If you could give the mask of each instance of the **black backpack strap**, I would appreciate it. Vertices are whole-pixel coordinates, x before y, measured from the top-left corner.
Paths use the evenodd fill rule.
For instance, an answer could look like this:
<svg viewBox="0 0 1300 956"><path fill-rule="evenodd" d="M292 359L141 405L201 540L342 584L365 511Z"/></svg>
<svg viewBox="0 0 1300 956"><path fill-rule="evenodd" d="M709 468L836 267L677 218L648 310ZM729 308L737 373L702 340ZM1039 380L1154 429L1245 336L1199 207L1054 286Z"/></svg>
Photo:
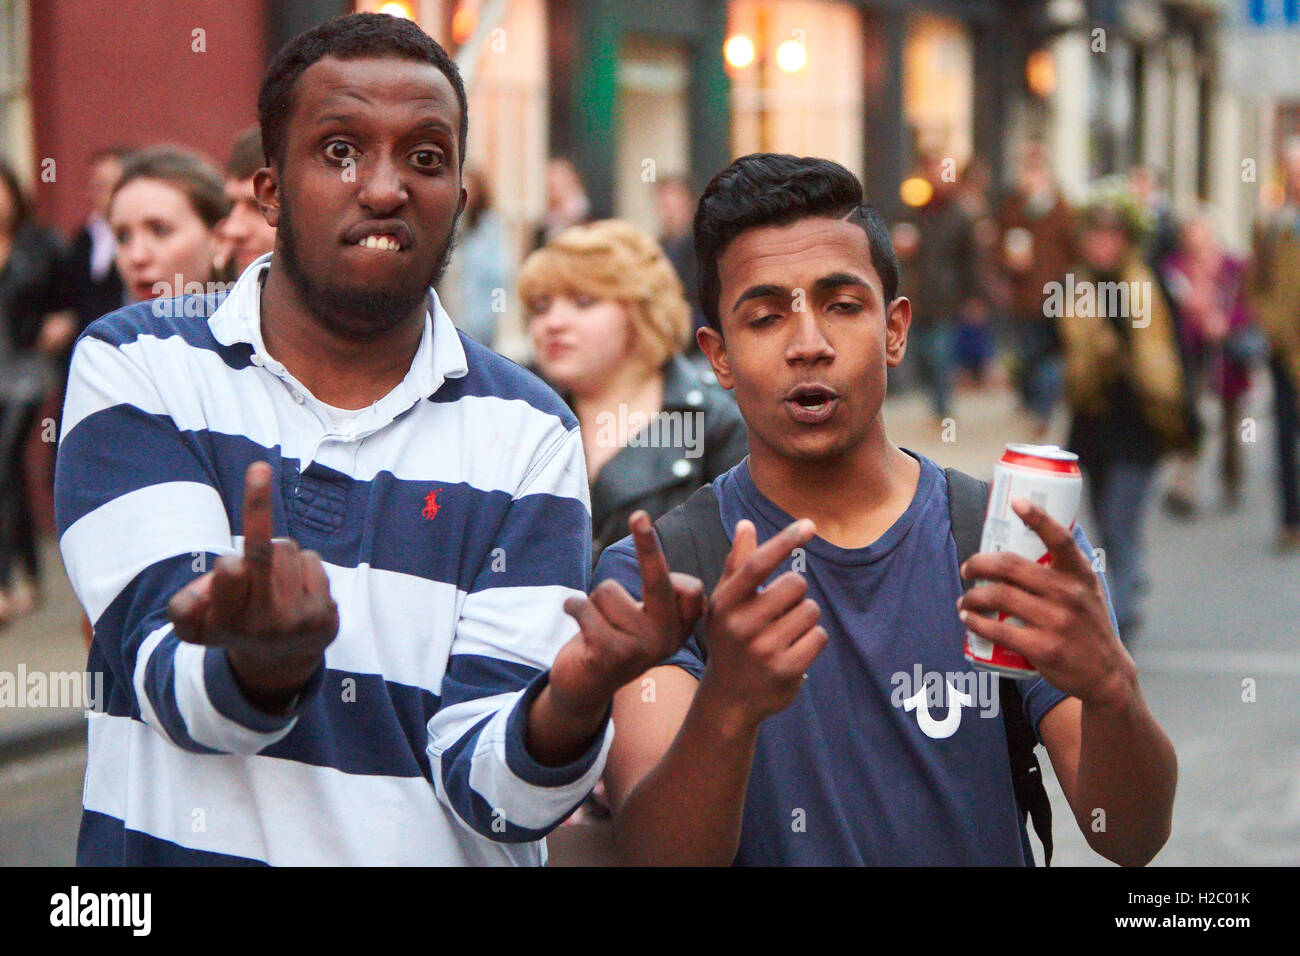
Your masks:
<svg viewBox="0 0 1300 956"><path fill-rule="evenodd" d="M697 577L703 582L705 596L710 595L720 579L732 544L722 522L720 507L711 485L707 484L697 489L687 500L653 522L670 569ZM695 633L702 657L708 659L701 620Z"/></svg>
<svg viewBox="0 0 1300 956"><path fill-rule="evenodd" d="M1022 819L1027 815L1043 846L1046 865L1050 866L1053 847L1051 828L1051 806L1036 753L1037 739L1024 713L1017 679L1002 676L999 681L999 701L1003 717L1015 795ZM989 492L989 484L953 468L946 469L950 521L957 548L959 566L979 551ZM970 582L963 580L963 591L970 587Z"/></svg>

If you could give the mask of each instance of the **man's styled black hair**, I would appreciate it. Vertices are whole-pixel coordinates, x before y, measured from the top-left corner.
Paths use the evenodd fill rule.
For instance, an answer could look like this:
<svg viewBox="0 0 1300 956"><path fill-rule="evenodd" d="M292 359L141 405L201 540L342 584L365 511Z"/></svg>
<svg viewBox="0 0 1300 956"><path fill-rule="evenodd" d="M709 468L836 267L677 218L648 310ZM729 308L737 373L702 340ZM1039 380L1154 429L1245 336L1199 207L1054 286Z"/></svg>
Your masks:
<svg viewBox="0 0 1300 956"><path fill-rule="evenodd" d="M379 56L398 57L432 64L446 76L455 92L460 108L458 165L463 168L468 124L466 91L458 67L441 46L410 20L379 13L356 13L335 18L292 39L280 50L263 79L258 96L259 123L267 165L278 164L283 158L289 119L294 103L294 91L299 77L311 65L328 56L345 59Z"/></svg>
<svg viewBox="0 0 1300 956"><path fill-rule="evenodd" d="M862 185L850 171L831 160L772 153L754 153L739 158L712 179L700 199L694 220L694 240L699 276L699 304L710 327L721 333L719 314L720 282L717 259L737 236L754 227L787 225L805 218L838 218L861 226L867 236L873 265L881 279L886 307L898 294L899 266L886 225L876 211L863 203Z"/></svg>

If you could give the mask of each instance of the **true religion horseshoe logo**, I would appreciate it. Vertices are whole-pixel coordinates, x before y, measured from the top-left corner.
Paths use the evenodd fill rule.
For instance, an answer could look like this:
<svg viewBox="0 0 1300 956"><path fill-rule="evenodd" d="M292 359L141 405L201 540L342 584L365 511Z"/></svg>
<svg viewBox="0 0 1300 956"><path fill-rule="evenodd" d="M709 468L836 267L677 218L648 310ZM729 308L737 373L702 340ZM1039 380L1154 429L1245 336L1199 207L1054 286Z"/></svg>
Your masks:
<svg viewBox="0 0 1300 956"><path fill-rule="evenodd" d="M919 728L931 739L944 739L955 733L961 721L961 707L972 705L972 696L957 689L945 679L948 697L948 711L943 720L935 720L931 715L926 699L926 686L922 685L915 694L903 702L904 710L909 711L916 710Z"/></svg>

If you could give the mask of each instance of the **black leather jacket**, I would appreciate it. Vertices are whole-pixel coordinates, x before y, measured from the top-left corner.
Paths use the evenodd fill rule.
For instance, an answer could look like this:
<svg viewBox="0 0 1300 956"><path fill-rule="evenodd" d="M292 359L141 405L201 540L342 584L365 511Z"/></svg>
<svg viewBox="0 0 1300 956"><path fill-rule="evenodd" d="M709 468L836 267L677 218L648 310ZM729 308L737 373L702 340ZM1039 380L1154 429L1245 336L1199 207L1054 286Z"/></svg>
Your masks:
<svg viewBox="0 0 1300 956"><path fill-rule="evenodd" d="M654 520L686 499L692 492L740 462L748 453L747 430L732 396L691 362L679 356L664 365L663 410L654 423L633 436L601 469L590 488L593 532L593 562L604 548L628 534L628 519L635 510L645 509Z"/></svg>

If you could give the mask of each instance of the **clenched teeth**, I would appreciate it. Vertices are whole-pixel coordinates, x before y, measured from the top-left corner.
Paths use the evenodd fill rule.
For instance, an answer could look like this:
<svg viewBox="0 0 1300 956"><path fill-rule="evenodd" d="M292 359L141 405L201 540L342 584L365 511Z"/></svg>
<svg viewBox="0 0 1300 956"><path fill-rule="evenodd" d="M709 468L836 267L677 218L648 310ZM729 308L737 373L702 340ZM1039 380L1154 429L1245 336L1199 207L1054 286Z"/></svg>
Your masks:
<svg viewBox="0 0 1300 956"><path fill-rule="evenodd" d="M399 243L391 237L387 236L367 236L356 244L366 248L393 251L397 251L401 248Z"/></svg>

